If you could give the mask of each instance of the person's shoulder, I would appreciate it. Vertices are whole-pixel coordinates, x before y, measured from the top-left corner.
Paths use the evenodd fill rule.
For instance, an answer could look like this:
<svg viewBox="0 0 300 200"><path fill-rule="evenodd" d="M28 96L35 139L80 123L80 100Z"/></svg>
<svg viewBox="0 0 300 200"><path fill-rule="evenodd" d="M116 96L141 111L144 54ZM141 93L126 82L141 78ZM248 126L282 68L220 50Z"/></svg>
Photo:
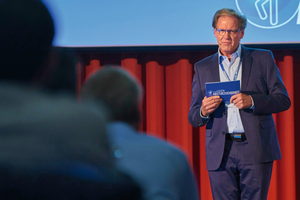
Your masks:
<svg viewBox="0 0 300 200"><path fill-rule="evenodd" d="M39 107L39 110L35 109L37 113L45 113L44 117L47 117L54 121L59 120L72 121L72 120L76 121L80 121L82 123L77 124L73 124L74 127L81 126L83 122L90 123L98 122L100 117L103 121L107 111L103 105L102 107L94 102L83 102L79 103L75 97L67 95L55 95L45 93L39 94L39 102L32 106ZM26 105L29 107L30 105ZM34 108L29 108L32 109Z"/></svg>
<svg viewBox="0 0 300 200"><path fill-rule="evenodd" d="M252 48L243 46L242 51L247 54L251 54L255 56L257 55L261 55L272 54L272 51L267 49L256 48Z"/></svg>
<svg viewBox="0 0 300 200"><path fill-rule="evenodd" d="M100 109L91 103L87 104L79 103L76 98L72 96L58 95L51 94L35 88L17 85L5 84L0 85L0 95L2 96L0 104L1 113L0 116L0 127L3 138L7 135L11 137L20 137L20 141L31 141L30 138L34 139L35 143L42 146L45 145L51 146L56 145L58 149L63 148L68 152L72 150L75 144L89 152L93 152L94 158L98 157L94 162L101 164L101 161L109 159L107 155L111 155L105 129L106 121L106 114ZM43 152L37 152L36 156L44 157Z"/></svg>
<svg viewBox="0 0 300 200"><path fill-rule="evenodd" d="M149 135L149 133L136 131L129 125L123 122L113 122L115 123L111 123L108 125L108 129L109 137L110 135L112 141L124 147L126 145L134 146L138 146L140 148L144 151L150 151L153 153L158 152L159 156L162 157L180 157L184 159L185 159L185 154L179 148L172 144L160 138Z"/></svg>
<svg viewBox="0 0 300 200"><path fill-rule="evenodd" d="M218 53L215 53L211 55L206 57L199 61L195 63L195 66L200 66L198 67L202 66L206 66L209 62L210 64L214 59L218 59L217 58Z"/></svg>
<svg viewBox="0 0 300 200"><path fill-rule="evenodd" d="M97 123L106 121L105 115L106 111L105 109L97 109L96 105L91 103L79 103L75 97L67 95L56 95L44 91L44 90L17 84L3 83L0 88L0 95L3 97L0 103L0 107L2 111L2 115L0 117L5 117L5 113L9 114L11 117L1 121L1 125L8 123L21 125L20 121L24 122L28 127L33 128L35 123L50 130L56 129L61 132L67 130L77 130L84 131L82 129L91 130L90 126L93 125L93 129L99 127Z"/></svg>
<svg viewBox="0 0 300 200"><path fill-rule="evenodd" d="M112 122L108 123L107 128L108 133L112 140L133 139L131 138L134 138L139 137L139 133L138 133L128 124L124 122L118 121L116 122Z"/></svg>
<svg viewBox="0 0 300 200"><path fill-rule="evenodd" d="M141 136L142 138L143 136L143 140L148 141L146 142L150 144L152 143L159 152L161 156L163 156L170 160L172 159L174 161L182 160L186 160L186 156L184 152L181 149L170 142L150 135L146 135L148 134L146 133Z"/></svg>

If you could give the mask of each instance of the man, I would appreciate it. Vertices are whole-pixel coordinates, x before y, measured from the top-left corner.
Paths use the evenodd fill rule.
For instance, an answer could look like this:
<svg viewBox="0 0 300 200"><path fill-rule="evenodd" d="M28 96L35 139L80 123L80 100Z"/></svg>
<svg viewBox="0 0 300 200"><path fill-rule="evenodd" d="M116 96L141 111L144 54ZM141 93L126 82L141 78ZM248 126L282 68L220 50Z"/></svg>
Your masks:
<svg viewBox="0 0 300 200"><path fill-rule="evenodd" d="M106 113L104 108L97 106L98 112L93 104L79 104L76 99L63 95L59 96L44 92L45 86L41 77L48 78L47 74L50 70L42 64L46 59L50 49L54 35L54 25L51 15L43 3L39 0L0 0L0 25L2 29L0 33L0 58L1 62L0 73L0 133L0 172L0 199L140 199L139 187L127 176L117 170L106 132ZM63 85L57 84L57 90L62 89Z"/></svg>
<svg viewBox="0 0 300 200"><path fill-rule="evenodd" d="M219 200L236 200L241 199L262 200L267 198L272 169L273 161L281 158L279 144L272 114L287 110L291 104L285 87L283 83L278 69L274 61L272 53L267 50L245 48L240 42L244 35L246 26L246 18L240 15L231 9L221 9L215 13L212 24L219 48L218 52L196 63L194 67L195 72L192 85L192 94L190 110L188 116L190 124L197 128L206 125L206 158L213 198ZM205 82L222 82L240 80L241 86L241 92L232 96L229 105L225 104L219 96L206 97Z"/></svg>
<svg viewBox="0 0 300 200"><path fill-rule="evenodd" d="M90 96L105 103L112 112L113 121L108 128L112 144L115 149L115 155L118 159L118 165L121 170L131 175L136 182L140 184L144 192L143 196L145 200L168 200L172 199L185 200L195 200L199 199L195 179L190 168L185 155L182 151L164 141L138 132L138 125L140 121L139 104L141 96L141 89L136 81L124 70L119 67L110 68L106 67L92 76L83 87L82 96L86 97Z"/></svg>

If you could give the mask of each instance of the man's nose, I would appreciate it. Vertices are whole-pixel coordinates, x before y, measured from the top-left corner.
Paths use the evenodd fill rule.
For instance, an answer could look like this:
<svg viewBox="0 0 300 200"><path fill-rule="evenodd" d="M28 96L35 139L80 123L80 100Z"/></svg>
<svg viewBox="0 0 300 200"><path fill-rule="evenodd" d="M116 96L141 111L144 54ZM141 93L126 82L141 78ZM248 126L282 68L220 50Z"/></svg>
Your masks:
<svg viewBox="0 0 300 200"><path fill-rule="evenodd" d="M230 35L229 31L226 31L224 35L225 36L229 37Z"/></svg>
<svg viewBox="0 0 300 200"><path fill-rule="evenodd" d="M223 38L231 38L230 35L230 34L227 30L223 36Z"/></svg>

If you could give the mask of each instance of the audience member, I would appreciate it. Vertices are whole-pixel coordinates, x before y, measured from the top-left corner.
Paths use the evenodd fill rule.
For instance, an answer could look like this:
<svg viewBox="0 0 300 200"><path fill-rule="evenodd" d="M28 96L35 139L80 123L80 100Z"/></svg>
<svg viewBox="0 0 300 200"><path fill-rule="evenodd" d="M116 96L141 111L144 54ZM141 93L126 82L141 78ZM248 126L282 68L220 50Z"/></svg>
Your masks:
<svg viewBox="0 0 300 200"><path fill-rule="evenodd" d="M186 157L184 153L177 148L166 142L157 138L143 134L138 133L137 126L140 120L139 103L142 91L136 80L120 67L105 67L91 76L82 89L82 95L83 99L87 99L91 98L97 101L103 101L112 112L113 121L108 125L109 136L111 140L117 160L119 168L133 177L135 181L139 183L143 189L144 199L149 200L195 200L199 199L197 187L194 176L191 170Z"/></svg>
<svg viewBox="0 0 300 200"><path fill-rule="evenodd" d="M104 108L97 107L97 111L92 103L79 105L75 98L44 92L37 88L46 88L40 78L47 70L43 65L49 53L54 35L54 26L52 18L44 4L38 0L0 0L0 59L1 63L0 72L0 107L1 111L0 118L0 170L0 199L106 199L140 199L139 187L128 176L118 171L114 164L115 161L109 143L106 132L106 112Z"/></svg>
<svg viewBox="0 0 300 200"><path fill-rule="evenodd" d="M41 95L34 90L27 89L25 90L13 87L1 87L0 94L2 97L0 103L1 114L0 115L0 150L0 199L48 199L56 200L61 199L67 200L82 199L112 199L117 200L138 199L139 189L131 179L116 170L110 151L110 147L107 142L105 124L105 112L101 107L101 113L91 111L92 107L89 105L81 105L64 97L59 98L52 95Z"/></svg>

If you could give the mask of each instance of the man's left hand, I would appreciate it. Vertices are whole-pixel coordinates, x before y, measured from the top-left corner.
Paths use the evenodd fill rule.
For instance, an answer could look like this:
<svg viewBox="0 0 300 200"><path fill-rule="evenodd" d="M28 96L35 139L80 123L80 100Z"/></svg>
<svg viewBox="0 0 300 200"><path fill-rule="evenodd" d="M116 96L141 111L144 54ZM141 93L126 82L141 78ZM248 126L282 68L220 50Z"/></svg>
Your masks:
<svg viewBox="0 0 300 200"><path fill-rule="evenodd" d="M246 109L252 107L252 100L250 96L242 93L238 93L240 94L233 95L230 100L230 103L232 103L239 109Z"/></svg>

